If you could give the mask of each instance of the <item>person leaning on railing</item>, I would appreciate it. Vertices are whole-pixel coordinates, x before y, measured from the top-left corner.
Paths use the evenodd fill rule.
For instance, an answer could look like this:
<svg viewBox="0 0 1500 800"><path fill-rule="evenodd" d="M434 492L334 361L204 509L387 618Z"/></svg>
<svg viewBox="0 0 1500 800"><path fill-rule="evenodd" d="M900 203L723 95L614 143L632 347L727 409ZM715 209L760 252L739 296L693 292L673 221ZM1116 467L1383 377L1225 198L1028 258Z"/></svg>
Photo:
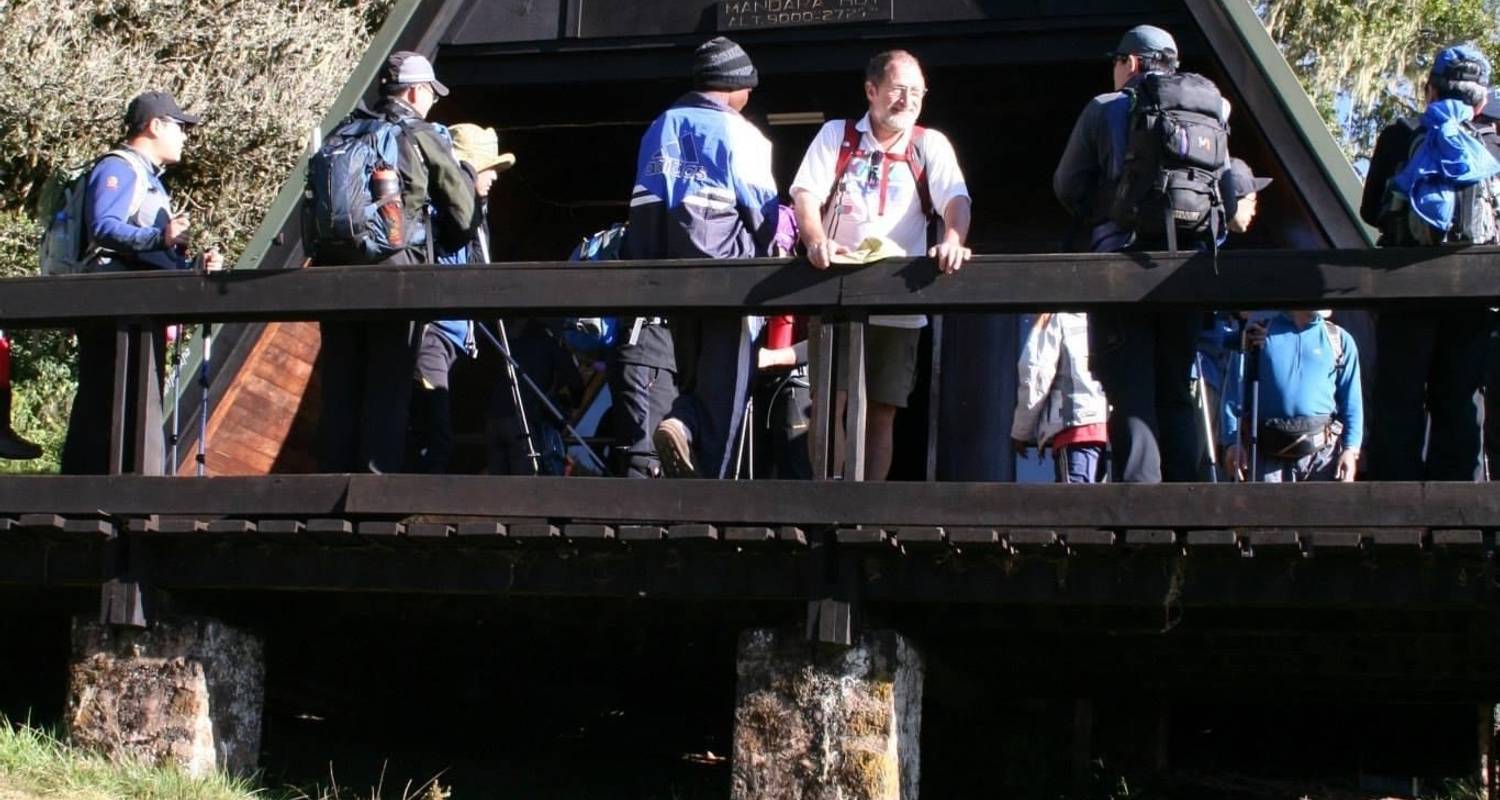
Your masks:
<svg viewBox="0 0 1500 800"><path fill-rule="evenodd" d="M223 256L213 247L192 258L189 248L190 215L185 211L173 212L170 196L161 180L162 172L181 161L190 130L202 121L199 116L184 112L169 93L150 90L132 99L125 112L125 142L95 163L86 181L84 228L87 233L87 272L191 269L196 263L211 271L223 268ZM78 329L78 383L61 458L63 474L101 474L109 471L110 409L115 385L116 331L111 324ZM162 452L161 425L146 425L147 454ZM159 363L164 342L152 336Z"/></svg>
<svg viewBox="0 0 1500 800"><path fill-rule="evenodd" d="M922 67L911 53L896 49L877 54L867 63L863 86L868 112L858 120L833 120L824 124L804 155L791 187L801 239L813 268L822 269L872 239L902 254L931 256L944 274L958 271L973 254L966 244L970 226L972 200L953 146L943 133L917 125L928 90ZM928 325L925 314L871 316L865 332L867 417L865 479L884 480L892 467L895 414L906 405L915 386L920 329ZM833 419L841 419L847 399L847 388L835 388ZM842 426L835 424L835 463L843 457ZM933 226L942 227L936 238L930 235Z"/></svg>

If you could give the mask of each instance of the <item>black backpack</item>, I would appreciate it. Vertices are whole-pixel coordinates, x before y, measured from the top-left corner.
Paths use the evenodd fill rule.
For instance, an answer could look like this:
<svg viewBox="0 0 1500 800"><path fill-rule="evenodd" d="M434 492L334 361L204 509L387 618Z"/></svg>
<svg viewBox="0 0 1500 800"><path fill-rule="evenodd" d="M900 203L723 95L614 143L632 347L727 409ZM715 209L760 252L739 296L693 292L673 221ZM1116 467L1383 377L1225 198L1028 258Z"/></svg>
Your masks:
<svg viewBox="0 0 1500 800"><path fill-rule="evenodd" d="M1111 221L1142 236L1165 239L1170 250L1176 250L1178 235L1216 240L1223 225L1223 203L1219 191L1219 178L1228 163L1228 128L1223 97L1214 83L1201 75L1186 73L1167 74L1149 73L1136 86L1125 90L1131 101L1123 169L1108 211Z"/></svg>

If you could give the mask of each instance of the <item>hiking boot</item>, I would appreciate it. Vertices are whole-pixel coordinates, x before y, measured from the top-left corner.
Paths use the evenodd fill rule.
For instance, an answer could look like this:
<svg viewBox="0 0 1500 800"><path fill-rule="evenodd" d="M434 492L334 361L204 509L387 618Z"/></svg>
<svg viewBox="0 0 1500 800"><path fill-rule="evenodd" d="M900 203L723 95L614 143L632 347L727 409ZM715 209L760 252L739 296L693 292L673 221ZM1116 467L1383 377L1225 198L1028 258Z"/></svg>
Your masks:
<svg viewBox="0 0 1500 800"><path fill-rule="evenodd" d="M697 471L693 461L691 432L683 422L675 418L667 418L658 424L651 438L659 459L663 476L671 478L697 477Z"/></svg>
<svg viewBox="0 0 1500 800"><path fill-rule="evenodd" d="M0 429L0 459L23 460L35 459L43 454L40 446L26 440L14 431L11 426L11 388L5 385L0 391L0 424L4 424Z"/></svg>

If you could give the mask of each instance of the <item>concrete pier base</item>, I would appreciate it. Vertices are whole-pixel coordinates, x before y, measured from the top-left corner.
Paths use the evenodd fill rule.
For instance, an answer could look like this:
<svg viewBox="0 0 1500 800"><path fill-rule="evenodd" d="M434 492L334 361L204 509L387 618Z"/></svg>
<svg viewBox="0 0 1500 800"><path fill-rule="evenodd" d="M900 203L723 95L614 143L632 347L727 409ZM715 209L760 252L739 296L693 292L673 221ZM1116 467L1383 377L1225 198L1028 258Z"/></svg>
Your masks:
<svg viewBox="0 0 1500 800"><path fill-rule="evenodd" d="M116 757L134 758L157 764L176 764L192 775L203 775L217 769L244 774L255 769L260 745L264 678L263 647L257 638L210 619L168 619L145 630L107 626L89 618L75 617L72 632L73 661L69 672L68 729L73 743Z"/></svg>
<svg viewBox="0 0 1500 800"><path fill-rule="evenodd" d="M923 676L921 657L906 639L889 630L858 634L851 648L810 644L801 632L758 629L745 632L740 638L732 775L732 800L916 800L919 794L919 749Z"/></svg>

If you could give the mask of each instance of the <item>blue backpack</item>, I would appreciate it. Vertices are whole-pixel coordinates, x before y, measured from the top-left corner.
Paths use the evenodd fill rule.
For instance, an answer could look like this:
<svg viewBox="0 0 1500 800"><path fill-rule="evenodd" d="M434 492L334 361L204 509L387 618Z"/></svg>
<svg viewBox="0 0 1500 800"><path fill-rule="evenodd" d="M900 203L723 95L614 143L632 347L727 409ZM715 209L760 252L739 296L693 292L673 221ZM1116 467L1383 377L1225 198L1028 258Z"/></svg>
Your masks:
<svg viewBox="0 0 1500 800"><path fill-rule="evenodd" d="M376 117L354 115L347 119L326 138L321 148L310 158L304 200L304 227L309 256L322 264L357 264L378 262L408 248L424 246L427 237L423 209L382 210L381 198L375 197L371 182L377 168L389 168L399 176L401 125Z"/></svg>
<svg viewBox="0 0 1500 800"><path fill-rule="evenodd" d="M563 320L562 337L567 346L575 352L592 355L601 354L615 346L619 339L621 319L617 317L568 317ZM628 223L617 223L606 229L585 237L569 256L569 261L587 261L620 260Z"/></svg>

